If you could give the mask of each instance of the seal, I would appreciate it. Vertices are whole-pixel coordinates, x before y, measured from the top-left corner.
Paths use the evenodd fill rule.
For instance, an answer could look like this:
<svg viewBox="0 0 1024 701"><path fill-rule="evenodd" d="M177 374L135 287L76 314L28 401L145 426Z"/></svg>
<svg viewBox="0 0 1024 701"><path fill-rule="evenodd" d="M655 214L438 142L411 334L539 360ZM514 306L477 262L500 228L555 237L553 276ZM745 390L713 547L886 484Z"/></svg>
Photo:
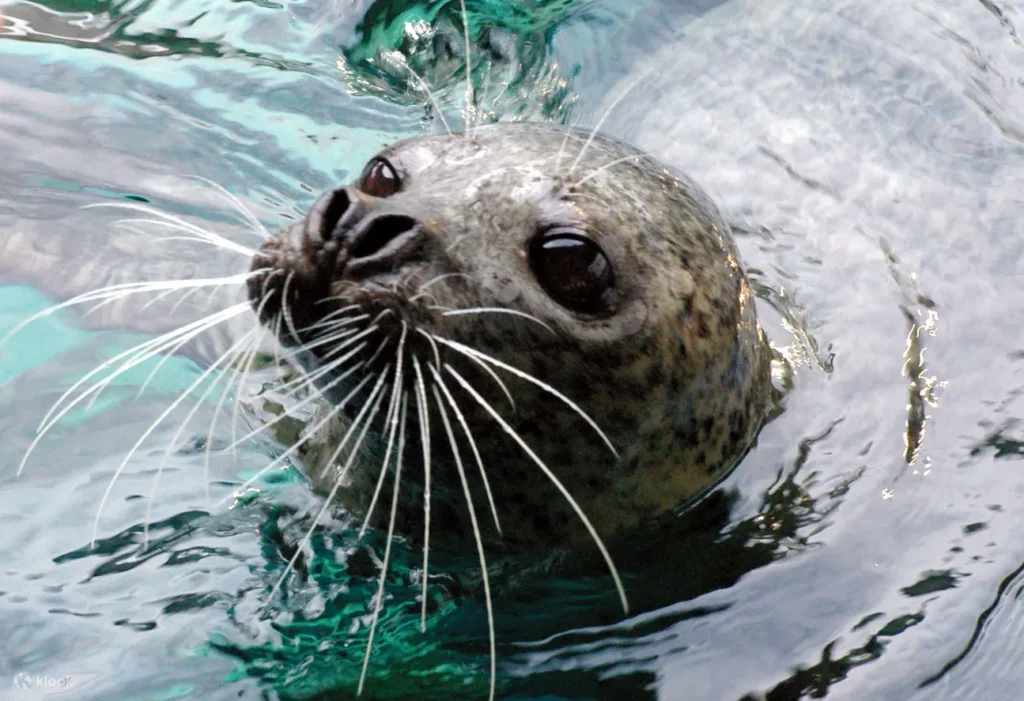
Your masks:
<svg viewBox="0 0 1024 701"><path fill-rule="evenodd" d="M302 455L314 487L375 522L383 486L390 483L403 508L391 511L392 527L412 536L439 530L447 536L478 538L509 553L550 548L622 532L699 495L726 475L751 445L770 405L770 351L755 314L753 296L728 227L700 187L645 153L600 135L539 124L503 123L445 136L421 136L392 145L370 160L358 180L325 193L304 219L271 237L253 257L248 297L265 327L273 329L329 403ZM490 507L495 529L479 525L475 510Z"/></svg>

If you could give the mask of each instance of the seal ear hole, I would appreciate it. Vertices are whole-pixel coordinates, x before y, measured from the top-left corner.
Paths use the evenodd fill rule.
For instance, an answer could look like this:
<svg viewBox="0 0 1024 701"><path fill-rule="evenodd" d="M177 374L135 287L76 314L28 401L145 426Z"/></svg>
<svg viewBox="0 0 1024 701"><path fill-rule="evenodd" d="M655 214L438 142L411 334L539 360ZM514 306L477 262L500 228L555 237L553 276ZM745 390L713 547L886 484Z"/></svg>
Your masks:
<svg viewBox="0 0 1024 701"><path fill-rule="evenodd" d="M389 161L382 157L375 157L366 165L360 178L359 190L371 196L381 198L387 198L401 190L402 180L397 171Z"/></svg>
<svg viewBox="0 0 1024 701"><path fill-rule="evenodd" d="M615 277L611 261L598 244L576 229L557 227L545 231L534 237L528 245L527 253L529 264L540 285L553 300L572 311L587 314L596 314L607 310L613 298L615 287Z"/></svg>

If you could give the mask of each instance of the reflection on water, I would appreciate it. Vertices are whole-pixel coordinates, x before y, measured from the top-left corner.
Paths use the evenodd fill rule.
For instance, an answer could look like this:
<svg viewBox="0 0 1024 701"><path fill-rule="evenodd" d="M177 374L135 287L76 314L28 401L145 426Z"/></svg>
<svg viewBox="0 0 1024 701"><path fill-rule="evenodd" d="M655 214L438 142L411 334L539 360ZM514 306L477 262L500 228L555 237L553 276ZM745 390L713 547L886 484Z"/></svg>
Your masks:
<svg viewBox="0 0 1024 701"><path fill-rule="evenodd" d="M822 10L809 3L534 0L528 3L467 0L467 26L456 2L258 2L135 0L115 2L0 2L0 283L0 334L56 298L108 283L231 273L246 260L157 243L155 233L114 227L124 213L80 207L98 202L147 203L250 247L252 233L224 197L190 175L207 177L241 198L266 227L285 226L386 142L441 126L425 85L449 120L554 119L593 125L622 85L652 63L656 68L612 114L606 129L663 156L705 185L733 224L777 358L779 413L734 475L696 507L663 518L612 545L636 612L623 621L598 554L582 550L542 570L506 568L495 578L500 692L506 698L674 699L679 698L1016 698L1021 675L1015 654L1024 547L1019 542L1024 374L1019 286L1024 276L1024 19L1012 3L939 0L893 7L848 0ZM143 527L154 477L187 406L151 437L120 479L89 548L97 505L110 477L136 439L223 348L223 338L187 348L136 398L148 372L131 373L41 441L20 479L13 474L49 405L94 365L178 319L232 301L224 297L56 315L33 325L0 348L1 450L0 620L7 632L0 657L0 692L20 672L72 679L75 698L326 698L354 692L380 567L381 533L358 542L344 512L321 524L279 599L267 596L321 505L296 471L283 471L229 509L218 503L281 451L270 439L232 452L230 422L207 436L215 405L203 406L168 456L145 549ZM479 698L486 690L487 632L472 562L438 550L426 634L419 632L419 551L399 542L367 688L371 698ZM473 101L467 105L464 31L468 29Z"/></svg>

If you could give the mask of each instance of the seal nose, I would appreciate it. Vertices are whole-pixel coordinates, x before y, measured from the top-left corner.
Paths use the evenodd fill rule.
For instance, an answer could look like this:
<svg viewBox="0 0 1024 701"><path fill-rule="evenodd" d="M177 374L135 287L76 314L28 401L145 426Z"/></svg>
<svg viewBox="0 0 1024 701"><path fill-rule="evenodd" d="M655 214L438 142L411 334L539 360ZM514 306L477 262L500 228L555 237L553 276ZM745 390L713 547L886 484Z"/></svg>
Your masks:
<svg viewBox="0 0 1024 701"><path fill-rule="evenodd" d="M327 242L341 235L342 230L350 227L365 215L366 208L350 187L339 187L324 194L317 200L306 219L306 230L310 238L323 242Z"/></svg>
<svg viewBox="0 0 1024 701"><path fill-rule="evenodd" d="M373 259L386 254L411 235L415 235L419 227L417 222L411 217L403 215L385 214L383 215L372 215L365 220L362 226L358 227L346 241L351 262Z"/></svg>
<svg viewBox="0 0 1024 701"><path fill-rule="evenodd" d="M328 192L317 201L307 218L307 234L324 242L336 242L344 252L338 262L343 264L345 278L365 277L377 273L396 271L412 254L423 236L423 226L409 215L373 212L351 187L341 187Z"/></svg>
<svg viewBox="0 0 1024 701"><path fill-rule="evenodd" d="M365 277L376 273L395 272L400 268L402 263L411 258L423 237L423 227L412 217L399 214L372 214L360 221L354 229L346 232L344 243L348 253L344 270L346 278Z"/></svg>

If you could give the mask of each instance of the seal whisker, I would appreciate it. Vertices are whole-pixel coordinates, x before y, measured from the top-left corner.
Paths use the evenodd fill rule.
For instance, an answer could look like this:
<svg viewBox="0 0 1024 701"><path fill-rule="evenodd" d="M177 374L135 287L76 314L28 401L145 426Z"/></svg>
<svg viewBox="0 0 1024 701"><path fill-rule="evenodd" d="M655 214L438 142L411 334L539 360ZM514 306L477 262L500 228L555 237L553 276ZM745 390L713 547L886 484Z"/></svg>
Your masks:
<svg viewBox="0 0 1024 701"><path fill-rule="evenodd" d="M244 336L223 354L191 384L158 416L142 434L114 472L102 496L93 525L90 547L94 547L97 536L102 513L116 481L139 448L152 433L191 393L229 358L234 356L238 348L249 341L255 329Z"/></svg>
<svg viewBox="0 0 1024 701"><path fill-rule="evenodd" d="M155 304L171 295L181 291L176 289L163 291L147 302L139 309L139 313L146 311ZM124 298L122 297L116 297L105 301L89 309L86 313L86 316L106 304ZM177 309L182 302L182 299L186 299L199 288L193 288L185 291L184 295L177 301L172 309Z"/></svg>
<svg viewBox="0 0 1024 701"><path fill-rule="evenodd" d="M142 396L154 378L169 360L176 355L178 351L194 337L190 336L185 336L171 345L150 350L139 355L137 364L141 364L158 356L162 355L156 364L139 387L135 395L136 400ZM94 384L98 389L85 406L85 410L91 410L104 390L117 375L111 374Z"/></svg>
<svg viewBox="0 0 1024 701"><path fill-rule="evenodd" d="M443 311L441 316L448 317L462 315L485 313L495 313L512 315L528 319L542 326L553 335L555 332L549 325L532 315L518 310L496 307L481 307L479 308L469 308ZM433 306L430 309L444 309L443 307Z"/></svg>
<svg viewBox="0 0 1024 701"><path fill-rule="evenodd" d="M393 309L387 308L380 312L372 319L371 324L376 324L385 317L393 313Z"/></svg>
<svg viewBox="0 0 1024 701"><path fill-rule="evenodd" d="M296 562L309 541L321 518L330 506L355 458L384 396L380 391L387 374L387 368L380 375L378 380L371 393L332 455L327 464L333 465L345 447L354 430L358 427L367 411L372 405L372 409L363 426L358 437L349 454L347 459L323 505L316 515L312 524L301 542L296 546L295 553L290 559L284 571L268 595L268 603L280 589L288 575L294 568Z"/></svg>
<svg viewBox="0 0 1024 701"><path fill-rule="evenodd" d="M259 351L259 338L254 340L253 346L243 364L244 369L238 381L238 390L236 391L234 405L232 414L231 429L232 441L237 440L237 428L241 410L241 406L242 390L246 385L254 363ZM232 457L233 461L237 461L237 450L232 448Z"/></svg>
<svg viewBox="0 0 1024 701"><path fill-rule="evenodd" d="M431 346L433 353L436 367L441 367L440 352L436 342L436 337L422 329L416 329L420 334L427 338Z"/></svg>
<svg viewBox="0 0 1024 701"><path fill-rule="evenodd" d="M143 294L149 292L156 292L160 288L144 289L124 290L105 292L101 290L95 291L104 293L95 295L89 299L81 298L77 303L83 303L96 300L100 301L82 312L82 316L88 316L104 307L127 298L134 294ZM186 288L182 287L175 287L165 291L158 295L157 301L170 293L179 292L184 289L188 292L193 292L201 288L195 287ZM214 292L222 286L222 282L213 283L208 287ZM150 302L143 309L149 306Z"/></svg>
<svg viewBox="0 0 1024 701"><path fill-rule="evenodd" d="M344 342L323 355L324 360L343 350L357 341L379 330L379 326L373 325L361 331L351 338L345 338Z"/></svg>
<svg viewBox="0 0 1024 701"><path fill-rule="evenodd" d="M221 235L194 225L184 226L179 222L153 218L127 218L112 222L111 226L125 229L144 236L150 236L152 233L134 225L139 224L146 224L156 227L162 227L184 232L193 235L189 236L175 236L167 235L154 239L152 243L157 243L180 240L205 243L226 250L252 257L257 251L241 245Z"/></svg>
<svg viewBox="0 0 1024 701"><path fill-rule="evenodd" d="M282 385L278 390L292 396L296 396L307 389L315 387L315 382L323 376L340 368L349 360L364 349L368 344L364 342L354 348L342 357L327 364L312 373L303 372L299 377ZM325 390L335 386L337 379L326 386ZM360 362L352 369L367 364L364 362ZM351 370L341 377L347 376Z"/></svg>
<svg viewBox="0 0 1024 701"><path fill-rule="evenodd" d="M206 436L206 443L204 453L204 478L206 485L205 493L206 503L210 503L209 483L210 465L215 429L226 399L232 387L236 387L236 400L242 389L242 385L238 383L245 360L246 351L238 357L242 362L238 363L233 371L231 379L225 385L210 423L209 429ZM259 339L254 337L251 343L253 355L258 347Z"/></svg>
<svg viewBox="0 0 1024 701"><path fill-rule="evenodd" d="M242 303L221 313L208 316L173 330L155 338L137 344L98 365L74 383L54 402L37 427L37 433L43 432L54 414L68 397L91 378L117 363L123 361L116 371L84 391L75 401L80 401L95 391L100 390L124 372L150 359L159 353L175 349L222 321L245 312L246 305Z"/></svg>
<svg viewBox="0 0 1024 701"><path fill-rule="evenodd" d="M229 191L222 185L208 178L197 175L188 175L184 177L192 178L208 184L215 189L227 199L229 203L233 204L245 220L253 226L254 231L250 232L263 238L270 238L270 233L258 218L245 205L241 199Z"/></svg>
<svg viewBox="0 0 1024 701"><path fill-rule="evenodd" d="M174 447L178 442L182 434L206 399L227 374L223 373L210 383L181 423L177 431L168 443L157 469L153 479L143 521L143 537L142 550L145 551L148 547L152 508L155 502L159 482L167 462ZM257 328L249 332L249 336L254 347L258 345ZM208 488L208 471L207 474L207 499L209 499Z"/></svg>
<svg viewBox="0 0 1024 701"><path fill-rule="evenodd" d="M352 304L334 311L322 318L327 319L339 314L353 310L360 309L362 305L358 304ZM316 305L329 303L335 301L343 301L346 297L342 295L333 295L316 300L313 304Z"/></svg>
<svg viewBox="0 0 1024 701"><path fill-rule="evenodd" d="M416 389L417 409L423 454L424 476L424 526L423 563L420 631L425 634L426 628L427 600L430 526L431 470L431 454L429 420L429 410L425 385L418 358L413 354L412 360L416 376Z"/></svg>
<svg viewBox="0 0 1024 701"><path fill-rule="evenodd" d="M168 235L153 239L150 243L183 242L202 243L229 250L233 250L238 252L234 247L226 246L220 241L194 236L186 236L182 235L174 236ZM148 235L149 232L136 227L124 226L126 230L142 235ZM140 220L149 222L155 225L166 223L155 220ZM113 222L112 226L120 225L123 222Z"/></svg>
<svg viewBox="0 0 1024 701"><path fill-rule="evenodd" d="M436 368L430 366L429 370L433 373L435 382L442 390L465 434L480 471L481 477L494 521L496 529L499 535L503 535L493 495L483 462L469 426L457 403L444 382L442 377Z"/></svg>
<svg viewBox="0 0 1024 701"><path fill-rule="evenodd" d="M445 117L434 95L430 90L426 83L411 66L403 60L402 64L406 69L415 79L421 88L427 95L448 135L452 135L452 131L449 126Z"/></svg>
<svg viewBox="0 0 1024 701"><path fill-rule="evenodd" d="M351 338L361 332L364 336L369 329L357 329L345 329L333 334L327 335L304 344L300 347L286 354L283 359L289 360L302 353L328 344L345 341L344 347L350 346L352 341L359 340ZM331 349L331 354L339 349Z"/></svg>
<svg viewBox="0 0 1024 701"><path fill-rule="evenodd" d="M422 292L413 296L408 299L408 304L413 304L422 298L429 297L432 302L437 302L436 298L430 293L426 292Z"/></svg>
<svg viewBox="0 0 1024 701"><path fill-rule="evenodd" d="M446 431L459 476L470 517L479 557L484 588L489 633L490 651L490 689L489 700L493 701L495 696L496 678L496 639L488 569L478 522L467 479L453 431L445 408L435 383L432 388L439 413Z"/></svg>
<svg viewBox="0 0 1024 701"><path fill-rule="evenodd" d="M326 315L315 323L301 328L300 331L308 331L317 329L325 326L329 326L337 321L347 322L352 319L359 319L368 318L368 315L365 314L354 317L347 317L343 316L346 313L360 308L360 305L351 305L337 310ZM342 315L342 320L334 318Z"/></svg>
<svg viewBox="0 0 1024 701"><path fill-rule="evenodd" d="M403 372L403 354L409 325L402 321L402 330L397 353L397 361L395 377L392 392L391 404L386 415L385 424L390 423L389 434L385 455L382 463L380 476L361 528L358 535L358 539L362 538L366 531L378 500L390 459L398 423L398 404L400 396L404 396L402 392Z"/></svg>
<svg viewBox="0 0 1024 701"><path fill-rule="evenodd" d="M288 294L289 288L294 279L295 271L291 271L288 275L285 281L282 294L281 310L285 320L287 327L295 342L300 345L303 343L297 330L295 327L294 322L289 305Z"/></svg>
<svg viewBox="0 0 1024 701"><path fill-rule="evenodd" d="M480 360L493 365L531 383L559 399L588 423L599 435L614 455L618 458L618 452L606 434L586 412L568 397L546 383L523 371L466 345L432 334L431 335L436 341L464 355L476 357Z"/></svg>
<svg viewBox="0 0 1024 701"><path fill-rule="evenodd" d="M390 515L387 537L378 588L374 603L374 609L357 692L357 697L362 693L373 647L373 643L380 614L383 607L384 593L394 535L400 484L404 453L406 433L407 409L408 394L402 392L401 399L401 430L399 438ZM390 454L385 460L382 469L382 474L386 469Z"/></svg>
<svg viewBox="0 0 1024 701"><path fill-rule="evenodd" d="M622 100L643 80L653 71L654 67L653 65L643 71L610 103L592 130L588 138L570 167L567 173L567 177L571 175L591 145L606 120Z"/></svg>
<svg viewBox="0 0 1024 701"><path fill-rule="evenodd" d="M322 326L311 333L311 339L302 343L298 348L286 354L285 358L291 358L304 351L317 347L325 342L338 341L348 338L356 334L362 334L371 328L376 329L376 325L365 324L358 327L359 322L366 321L370 315L363 314L357 317L343 320L339 319Z"/></svg>
<svg viewBox="0 0 1024 701"><path fill-rule="evenodd" d="M273 337L278 340L281 338L280 334L281 326L283 322L282 314L278 313L274 319L272 329ZM283 348L282 343L279 342L275 344L275 365L279 367L282 363L282 352Z"/></svg>
<svg viewBox="0 0 1024 701"><path fill-rule="evenodd" d="M207 232L211 235L199 235L177 223L159 219L145 218L126 218L111 222L109 226L115 229L120 229L150 238L149 243L162 243L170 241L180 241L199 242L222 247L231 251L234 247L229 239L218 240L222 238L212 232ZM147 224L184 232L183 234L174 235L170 233L153 238L154 233L135 224Z"/></svg>
<svg viewBox="0 0 1024 701"><path fill-rule="evenodd" d="M384 459L382 460L380 472L373 495L356 540L361 540L366 531L380 495L393 449L397 430L399 402L401 396L399 376L396 372L395 382L393 386L387 410L384 417L384 423L388 430L388 436Z"/></svg>
<svg viewBox="0 0 1024 701"><path fill-rule="evenodd" d="M129 369L155 358L158 354L162 356L141 385L136 393L136 399L140 398L161 368L185 345L199 335L213 326L203 327L194 333L190 333L168 343L141 351L130 359ZM119 370L98 381L83 394L92 393L92 397L85 406L87 410L91 409L105 388L127 368L123 367ZM203 319L209 319L212 317L208 316Z"/></svg>
<svg viewBox="0 0 1024 701"><path fill-rule="evenodd" d="M101 391L114 378L149 358L149 353L139 357L139 348L143 346L157 348L156 352L172 345L184 331L180 328L162 337L146 342L126 351L103 363L79 380L58 399L44 417L37 430L37 434L29 446L20 463L16 474L20 476L32 453L51 428L76 406L95 392ZM137 356L124 362L118 369L105 379L96 383L72 400L64 408L58 409L70 395L89 379L115 363L133 353ZM222 313L213 321L203 319L201 324L191 324L187 326L194 328L198 326L198 330L189 331L193 337L224 321L245 312L248 305L243 303ZM171 341L165 341L170 336Z"/></svg>
<svg viewBox="0 0 1024 701"><path fill-rule="evenodd" d="M224 285L223 284L219 284L212 287L207 295L205 295L202 304L203 308L208 309L217 301L216 295Z"/></svg>
<svg viewBox="0 0 1024 701"><path fill-rule="evenodd" d="M273 461L243 483L234 491L235 496L251 486L270 470L281 464L300 449L304 445L321 429L331 421L341 414L347 404L365 385L374 375L367 375L357 384L355 388L330 411L328 415L314 425L311 429L307 430L305 437L299 439ZM258 430L254 431L250 436L240 439L239 443L255 435L286 415L282 416ZM218 506L229 500L233 496L228 496L218 502Z"/></svg>
<svg viewBox="0 0 1024 701"><path fill-rule="evenodd" d="M466 95L465 95L467 127L472 125L475 109L472 82L471 43L468 22L468 15L466 7L465 0L460 0L461 15L462 15L465 46ZM471 139L471 129L465 128L465 138L467 142Z"/></svg>
<svg viewBox="0 0 1024 701"><path fill-rule="evenodd" d="M561 164L567 144L572 133L572 126L570 122L565 125L565 132L556 158L555 173L559 172L561 168Z"/></svg>
<svg viewBox="0 0 1024 701"><path fill-rule="evenodd" d="M237 439L237 423L240 415L242 391L245 386L260 346L259 337L255 338L247 359L243 360L242 366L244 369L238 381L238 388L236 392L231 425L232 441ZM255 313L258 328L262 328L258 321L262 316L265 306L274 294L274 290L265 291ZM233 462L237 460L237 452L233 446L231 450Z"/></svg>
<svg viewBox="0 0 1024 701"><path fill-rule="evenodd" d="M516 411L516 404L511 392L505 383L497 373L489 366L478 358L466 355L467 358L483 371L489 375L499 386L508 400L513 411Z"/></svg>
<svg viewBox="0 0 1024 701"><path fill-rule="evenodd" d="M242 437L234 440L225 450L234 450L239 446L277 424L291 415L283 413L273 419L263 424ZM345 380L365 365L365 363L360 362L326 385L323 391L328 391ZM313 394L291 407L291 411L295 411L307 405L320 399L319 395ZM356 387L357 391L365 384L366 379ZM351 398L351 394L342 401L346 403ZM360 346L354 353L361 349L365 346Z"/></svg>
<svg viewBox="0 0 1024 701"><path fill-rule="evenodd" d="M83 318L88 317L103 308L124 300L131 296L131 293L119 293L117 294L112 294L108 296L92 306L80 312Z"/></svg>
<svg viewBox="0 0 1024 701"><path fill-rule="evenodd" d="M444 280L456 277L462 277L467 279L471 279L471 277L462 273L447 273L445 274L439 275L424 283L417 288L414 296L410 298L410 302L414 301L419 298L422 293L428 288L435 284Z"/></svg>
<svg viewBox="0 0 1024 701"><path fill-rule="evenodd" d="M186 290L174 303L168 311L168 316L173 316L182 305L186 302L202 288L194 287L193 288Z"/></svg>
<svg viewBox="0 0 1024 701"><path fill-rule="evenodd" d="M159 291L173 288L180 289L208 287L224 284L241 284L262 271L252 271L248 273L219 278L191 280L176 280L140 283L120 283L77 295L70 299L48 307L28 317L17 324L0 339L0 347L24 328L35 321L74 306L119 294L133 294Z"/></svg>
<svg viewBox="0 0 1024 701"><path fill-rule="evenodd" d="M366 362L370 365L378 358L383 351L386 346L391 340L389 337L385 337L375 351Z"/></svg>
<svg viewBox="0 0 1024 701"><path fill-rule="evenodd" d="M362 342L342 357L324 364L313 372L309 372L300 366L293 366L302 373L297 377L276 388L276 390L292 396L296 396L307 389L315 388L316 380L338 369L354 356L362 351L368 346L368 342ZM322 393L335 386L342 379L350 375L352 371L362 366L369 365L370 361L365 360L359 362L339 378L332 381L320 392ZM288 353L283 359L288 359L313 346L307 346ZM366 335L375 331L377 327L370 327L359 334L360 338ZM348 338L342 346L347 347L359 338ZM378 348L371 360L375 359L387 340L385 339ZM334 348L331 353L339 352L345 348ZM310 400L315 399L315 394Z"/></svg>
<svg viewBox="0 0 1024 701"><path fill-rule="evenodd" d="M187 242L191 244L204 244L221 248L226 248L219 241L199 236L190 236L180 235L174 236L168 235L152 239L150 244L166 244L169 242ZM137 221L150 223L154 225L163 225L167 223L153 219L140 219L136 220L128 219L123 219L119 221L111 222L111 226L116 226L143 236L150 235L150 232L135 226L130 226L125 222L132 221Z"/></svg>
<svg viewBox="0 0 1024 701"><path fill-rule="evenodd" d="M148 206L135 204L101 202L82 206L82 209L105 208L116 208L144 213L156 217L160 220L176 225L180 230L189 232L203 238L209 238L211 233L200 227L181 218ZM223 246L251 258L251 249L232 242L226 238L220 237L225 242ZM212 237L218 237L214 233Z"/></svg>
<svg viewBox="0 0 1024 701"><path fill-rule="evenodd" d="M140 398L152 381L168 361L185 345L192 340L199 334L188 335L171 345L157 349L152 349L139 355L137 364L143 363L159 354L163 355L147 376L146 380L141 384L136 394L136 399ZM111 375L99 382L101 389L95 393L85 408L91 410L103 390L117 375ZM254 333L260 329L258 322L253 329ZM209 319L213 315L209 315L203 319Z"/></svg>
<svg viewBox="0 0 1024 701"><path fill-rule="evenodd" d="M351 337L360 333L360 329L348 329L337 333L328 335L303 344L297 348L289 351L281 356L282 360L289 361L301 354L322 346L333 343L344 341L343 348L339 348L332 349L332 352L348 347L353 342L360 339ZM365 336L368 330L362 330L362 336Z"/></svg>
<svg viewBox="0 0 1024 701"><path fill-rule="evenodd" d="M319 331L314 335L321 339L327 333L335 332L369 318L369 314L364 314L357 316L344 319L339 319L323 324L312 325L299 330L312 331ZM353 333L359 329L355 329Z"/></svg>
<svg viewBox="0 0 1024 701"><path fill-rule="evenodd" d="M314 372L309 373L297 365L292 364L303 373L277 388L278 391L286 391L294 395L312 385L316 380L341 366L368 344L363 342L340 358L325 362L329 356L344 350L360 339L374 332L378 327L374 326L361 331L357 329L347 331L332 335L301 346L284 354L278 356L278 365L283 361L290 361L301 353L306 352L323 344L341 342L321 359L321 367Z"/></svg>
<svg viewBox="0 0 1024 701"><path fill-rule="evenodd" d="M636 160L640 158L635 153L627 156L616 159L606 164L595 169L585 176L571 185L570 188L577 188L577 187L603 172L616 165L631 160Z"/></svg>
<svg viewBox="0 0 1024 701"><path fill-rule="evenodd" d="M271 266L265 266L251 271L251 275L256 275L265 274L265 276L260 283L262 293L266 295L268 285L277 275L282 274L284 271L279 268L275 268Z"/></svg>
<svg viewBox="0 0 1024 701"><path fill-rule="evenodd" d="M444 369L452 375L459 383L520 447L542 471L566 500L588 531L605 561L619 594L624 613L629 614L629 606L624 587L614 562L602 539L585 513L563 484L499 413L453 368L446 363Z"/></svg>
<svg viewBox="0 0 1024 701"><path fill-rule="evenodd" d="M332 342L339 341L350 338L355 335L366 331L367 327L344 328L359 322L354 320L352 323L340 323L336 326L326 327L312 334L312 338L286 353L283 358L287 360L294 358L302 353Z"/></svg>

